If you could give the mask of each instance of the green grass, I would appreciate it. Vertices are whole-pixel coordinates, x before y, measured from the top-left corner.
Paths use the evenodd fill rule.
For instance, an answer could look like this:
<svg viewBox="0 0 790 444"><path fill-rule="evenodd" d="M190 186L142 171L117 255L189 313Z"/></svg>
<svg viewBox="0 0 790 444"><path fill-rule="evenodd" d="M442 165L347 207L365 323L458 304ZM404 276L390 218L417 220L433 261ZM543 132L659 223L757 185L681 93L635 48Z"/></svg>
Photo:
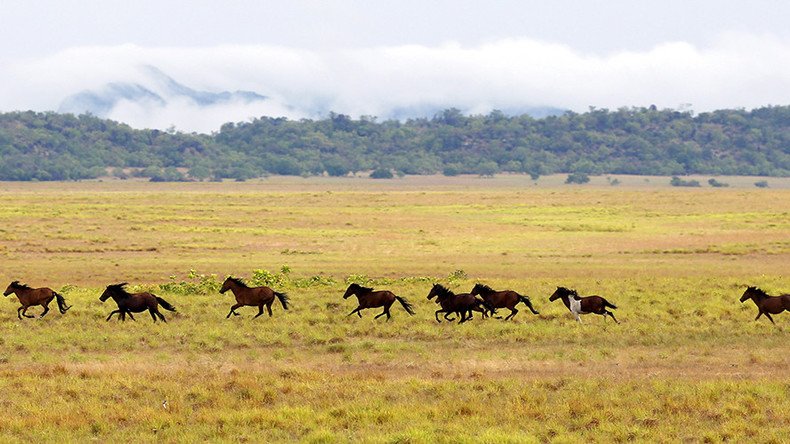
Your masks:
<svg viewBox="0 0 790 444"><path fill-rule="evenodd" d="M755 322L756 307L737 302L746 285L758 285L773 294L786 291L790 198L787 190L693 190L571 187L525 189L503 179L402 186L354 181L296 181L276 179L265 183L167 185L138 183L0 185L0 278L58 289L74 307L64 316L53 310L44 319L16 320L16 297L0 299L0 440L7 442L159 441L450 442L559 442L602 441L783 442L790 433L789 313ZM434 304L425 299L432 282L442 282L456 291L469 291L477 280L530 295L540 317L523 308L513 322L477 319L462 325L433 321ZM216 293L217 282L228 274L268 281L291 296L292 309L253 320L254 308L241 308L242 317L225 319L233 297ZM115 305L97 300L105 284L128 280L134 290L150 290L177 306L178 313L163 312L170 322L153 324L146 313L133 322L103 321ZM371 319L378 311L366 310L362 319L346 316L357 304L341 297L349 280L390 289L413 303L418 314L411 317L395 304L392 322ZM589 314L579 326L560 303L546 300L558 284L578 289L581 294L599 294L618 305L619 325Z"/></svg>

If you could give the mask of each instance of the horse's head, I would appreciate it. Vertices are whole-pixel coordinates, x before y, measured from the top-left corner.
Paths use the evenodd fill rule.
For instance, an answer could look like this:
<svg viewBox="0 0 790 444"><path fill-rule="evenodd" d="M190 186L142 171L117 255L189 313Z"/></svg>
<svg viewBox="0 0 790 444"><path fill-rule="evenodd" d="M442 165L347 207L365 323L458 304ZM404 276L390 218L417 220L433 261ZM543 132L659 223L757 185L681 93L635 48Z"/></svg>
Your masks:
<svg viewBox="0 0 790 444"><path fill-rule="evenodd" d="M101 302L105 302L109 298L119 293L119 290L123 292L123 287L128 284L124 281L123 283L115 284L108 285L102 294L99 299Z"/></svg>
<svg viewBox="0 0 790 444"><path fill-rule="evenodd" d="M471 291L471 294L477 296L475 295L480 295L484 289L482 284L478 283L476 283Z"/></svg>
<svg viewBox="0 0 790 444"><path fill-rule="evenodd" d="M439 289L442 287L440 284L434 284L427 296L427 299L430 300L434 297L438 296Z"/></svg>
<svg viewBox="0 0 790 444"><path fill-rule="evenodd" d="M749 286L745 291L740 299L741 304L742 303L757 296L761 295L762 291L755 286Z"/></svg>
<svg viewBox="0 0 790 444"><path fill-rule="evenodd" d="M434 284L427 297L429 300L436 296L437 299L437 303L442 300L454 294L451 291L442 285L437 283L438 284Z"/></svg>
<svg viewBox="0 0 790 444"><path fill-rule="evenodd" d="M569 289L564 287L557 287L557 290L550 296L549 301L552 302L560 298L569 296L570 295L575 294L575 291Z"/></svg>
<svg viewBox="0 0 790 444"><path fill-rule="evenodd" d="M7 297L8 296L14 292L19 283L18 281L14 281L9 284L9 285L3 294L3 295Z"/></svg>
<svg viewBox="0 0 790 444"><path fill-rule="evenodd" d="M357 284L355 283L351 283L353 284L350 284L343 296L343 299L346 299L353 295L357 294L357 293L361 287Z"/></svg>
<svg viewBox="0 0 790 444"><path fill-rule="evenodd" d="M223 283L222 287L219 291L220 294L223 294L229 290L230 290L232 281L232 277L229 276Z"/></svg>

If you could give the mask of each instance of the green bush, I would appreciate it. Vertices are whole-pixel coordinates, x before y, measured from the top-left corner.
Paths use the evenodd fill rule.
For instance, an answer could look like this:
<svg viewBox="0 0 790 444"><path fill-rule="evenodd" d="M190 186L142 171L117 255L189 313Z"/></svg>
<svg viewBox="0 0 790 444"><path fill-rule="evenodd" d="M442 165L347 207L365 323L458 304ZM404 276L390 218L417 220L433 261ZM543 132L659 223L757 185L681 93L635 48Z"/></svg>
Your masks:
<svg viewBox="0 0 790 444"><path fill-rule="evenodd" d="M391 170L389 169L383 168L379 168L375 170L369 175L370 178L375 179L392 179L394 176Z"/></svg>
<svg viewBox="0 0 790 444"><path fill-rule="evenodd" d="M566 184L583 184L587 183L591 180L588 175L584 173L573 173L568 175L565 181Z"/></svg>

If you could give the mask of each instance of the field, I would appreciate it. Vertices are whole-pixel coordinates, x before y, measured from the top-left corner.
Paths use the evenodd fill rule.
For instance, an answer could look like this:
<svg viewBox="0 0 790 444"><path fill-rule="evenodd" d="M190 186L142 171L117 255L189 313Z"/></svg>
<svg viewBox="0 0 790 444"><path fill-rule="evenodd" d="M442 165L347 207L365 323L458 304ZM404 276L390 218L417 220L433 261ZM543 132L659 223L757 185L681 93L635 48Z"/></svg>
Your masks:
<svg viewBox="0 0 790 444"><path fill-rule="evenodd" d="M139 182L0 183L0 286L15 280L59 290L74 307L64 316L53 310L43 319L17 320L15 295L0 301L0 442L126 441L212 442L563 442L600 441L785 442L790 434L790 313L755 321L756 306L737 302L747 285L758 285L772 295L789 291L786 275L790 261L790 191L787 179L773 179L769 189L749 187L753 179L731 178L732 189L676 189L630 177L614 188L601 179L588 186L566 186L551 178L538 184L518 176L493 178L409 178L392 180L271 178L260 182L163 184ZM433 281L465 293L478 281L528 294L541 315L532 315L522 305L514 321L477 318L463 325L432 320L436 304L425 299ZM125 281L135 290L150 290L177 306L178 313L163 312L170 322L153 324L146 313L135 322L103 321L115 304L97 300L105 285ZM291 296L292 310L274 305L274 316L252 319L255 308L241 308L242 317L224 319L234 299L215 290L228 274L271 283ZM418 314L410 318L396 303L391 321L373 320L374 310L364 311L364 318L346 317L357 301L340 297L350 281L393 290L413 303ZM578 325L560 302L547 302L557 285L575 288L582 294L600 294L616 304L620 325L591 314Z"/></svg>

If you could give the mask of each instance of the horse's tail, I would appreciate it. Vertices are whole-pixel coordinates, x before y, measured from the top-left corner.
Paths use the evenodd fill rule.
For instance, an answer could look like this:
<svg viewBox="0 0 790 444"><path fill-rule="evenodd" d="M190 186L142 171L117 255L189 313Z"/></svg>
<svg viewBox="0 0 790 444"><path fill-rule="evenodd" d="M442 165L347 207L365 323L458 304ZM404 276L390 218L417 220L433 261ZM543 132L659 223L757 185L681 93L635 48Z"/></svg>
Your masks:
<svg viewBox="0 0 790 444"><path fill-rule="evenodd" d="M395 299L398 300L407 312L408 314L412 315L416 314L415 313L411 304L404 298L399 296L395 296Z"/></svg>
<svg viewBox="0 0 790 444"><path fill-rule="evenodd" d="M530 310L533 314L538 315L539 313L533 306L528 296L526 296L518 295L519 299L519 301L524 303Z"/></svg>
<svg viewBox="0 0 790 444"><path fill-rule="evenodd" d="M289 299L287 295L287 293L274 292L274 294L280 301L284 309L287 310L289 309Z"/></svg>
<svg viewBox="0 0 790 444"><path fill-rule="evenodd" d="M67 310L68 310L72 307L71 306L67 306L66 303L65 298L57 292L53 292L56 298L59 310L61 314L65 314Z"/></svg>
<svg viewBox="0 0 790 444"><path fill-rule="evenodd" d="M176 308L172 305L160 297L156 296L155 297L156 299L161 306L165 309L169 311L175 312Z"/></svg>
<svg viewBox="0 0 790 444"><path fill-rule="evenodd" d="M617 306L607 301L606 299L602 298L601 298L603 302L604 307L609 307L615 309L617 309Z"/></svg>

